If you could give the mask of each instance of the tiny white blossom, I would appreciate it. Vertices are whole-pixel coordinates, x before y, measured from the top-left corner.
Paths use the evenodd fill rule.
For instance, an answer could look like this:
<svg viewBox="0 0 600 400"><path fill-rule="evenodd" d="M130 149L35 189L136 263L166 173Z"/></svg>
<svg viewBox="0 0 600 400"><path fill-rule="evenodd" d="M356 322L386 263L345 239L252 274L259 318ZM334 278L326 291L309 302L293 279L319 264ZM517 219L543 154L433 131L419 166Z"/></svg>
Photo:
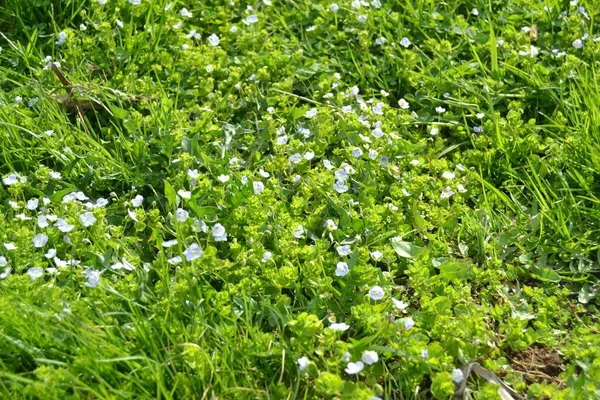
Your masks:
<svg viewBox="0 0 600 400"><path fill-rule="evenodd" d="M406 48L407 48L411 45L411 41L406 37L403 37L400 42L400 46L401 45Z"/></svg>
<svg viewBox="0 0 600 400"><path fill-rule="evenodd" d="M348 187L343 180L337 180L334 185L334 189L339 193L344 193L348 191L349 189Z"/></svg>
<svg viewBox="0 0 600 400"><path fill-rule="evenodd" d="M272 259L272 253L269 251L265 251L264 253L261 261L264 263L265 263Z"/></svg>
<svg viewBox="0 0 600 400"><path fill-rule="evenodd" d="M34 247L39 248L43 247L48 241L48 236L40 233L41 234L36 235L32 240Z"/></svg>
<svg viewBox="0 0 600 400"><path fill-rule="evenodd" d="M363 370L364 366L363 362L359 361L355 363L354 362L350 362L348 363L346 369L345 367L345 372L350 375L358 374L359 373Z"/></svg>
<svg viewBox="0 0 600 400"><path fill-rule="evenodd" d="M365 364L370 365L374 364L374 363L378 362L379 358L377 353L374 351L364 351L362 355L361 359Z"/></svg>
<svg viewBox="0 0 600 400"><path fill-rule="evenodd" d="M410 329L415 326L413 325L415 324L413 319L410 317L403 319L403 325L406 330Z"/></svg>
<svg viewBox="0 0 600 400"><path fill-rule="evenodd" d="M43 276L43 268L41 267L34 267L28 269L27 273L30 277L31 281L33 281Z"/></svg>
<svg viewBox="0 0 600 400"><path fill-rule="evenodd" d="M180 189L177 193L180 197L186 199L190 199L192 193L189 191L185 191L187 190Z"/></svg>
<svg viewBox="0 0 600 400"><path fill-rule="evenodd" d="M7 259L3 256L0 256L0 267L5 267L8 263Z"/></svg>
<svg viewBox="0 0 600 400"><path fill-rule="evenodd" d="M168 259L167 262L168 263L172 265L176 265L181 263L183 260L181 256L175 256L175 257Z"/></svg>
<svg viewBox="0 0 600 400"><path fill-rule="evenodd" d="M303 157L302 156L301 154L297 153L296 153L291 156L290 155L289 161L294 164L297 164L301 162Z"/></svg>
<svg viewBox="0 0 600 400"><path fill-rule="evenodd" d="M583 46L583 41L581 39L577 39L571 44L577 49L581 49Z"/></svg>
<svg viewBox="0 0 600 400"><path fill-rule="evenodd" d="M309 364L309 359L305 356L304 356L297 359L298 365L299 370L302 371L306 370L308 368Z"/></svg>
<svg viewBox="0 0 600 400"><path fill-rule="evenodd" d="M199 245L195 243L192 243L184 252L184 256L185 256L187 261L192 261L196 259L201 257L203 254L203 252Z"/></svg>
<svg viewBox="0 0 600 400"><path fill-rule="evenodd" d="M187 18L191 18L193 15L192 13L185 8L182 8L179 13L182 16Z"/></svg>
<svg viewBox="0 0 600 400"><path fill-rule="evenodd" d="M80 216L80 220L84 227L89 227L93 225L97 220L91 212L86 212Z"/></svg>
<svg viewBox="0 0 600 400"><path fill-rule="evenodd" d="M445 113L446 111L445 107L439 106L435 108L435 111L441 114L441 113Z"/></svg>
<svg viewBox="0 0 600 400"><path fill-rule="evenodd" d="M351 253L351 249L350 245L343 245L337 247L336 250L340 256L347 256Z"/></svg>
<svg viewBox="0 0 600 400"><path fill-rule="evenodd" d="M346 331L351 327L345 323L332 323L328 328L335 331L342 331L340 332Z"/></svg>
<svg viewBox="0 0 600 400"><path fill-rule="evenodd" d="M225 228L219 223L218 223L213 226L212 230L212 234L215 241L227 241L227 234Z"/></svg>
<svg viewBox="0 0 600 400"><path fill-rule="evenodd" d="M220 42L220 38L215 34L211 34L208 38L209 43L214 47L218 46Z"/></svg>
<svg viewBox="0 0 600 400"><path fill-rule="evenodd" d="M462 370L458 369L454 369L451 374L452 381L456 382L454 383L459 383L463 381L464 377Z"/></svg>
<svg viewBox="0 0 600 400"><path fill-rule="evenodd" d="M315 108L313 108L305 112L305 117L310 118L312 118L318 114L318 110Z"/></svg>
<svg viewBox="0 0 600 400"><path fill-rule="evenodd" d="M345 262L338 262L336 267L335 274L336 276L343 277L348 274L349 270L348 264Z"/></svg>
<svg viewBox="0 0 600 400"><path fill-rule="evenodd" d="M367 17L365 15L362 15L358 16L357 20L362 23L365 23L367 21Z"/></svg>
<svg viewBox="0 0 600 400"><path fill-rule="evenodd" d="M385 297L385 293L382 287L375 285L377 286L375 286L369 290L369 297L374 300L377 301L383 299L384 295Z"/></svg>
<svg viewBox="0 0 600 400"><path fill-rule="evenodd" d="M144 199L143 196L139 195L138 195L133 199L132 198L131 203L133 207L138 207L142 205Z"/></svg>
<svg viewBox="0 0 600 400"><path fill-rule="evenodd" d="M394 298L392 298L392 302L393 302L395 307L402 311L404 311L408 306L408 304L407 304L401 300L398 300Z"/></svg>
<svg viewBox="0 0 600 400"><path fill-rule="evenodd" d="M455 174L451 172L447 171L446 171L442 174L442 178L449 180L453 179L455 178Z"/></svg>
<svg viewBox="0 0 600 400"><path fill-rule="evenodd" d="M398 102L399 107L403 109L408 109L410 108L410 104L403 98L401 98Z"/></svg>
<svg viewBox="0 0 600 400"><path fill-rule="evenodd" d="M258 18L257 15L253 14L245 18L243 21L246 25L254 24L254 23L258 22Z"/></svg>
<svg viewBox="0 0 600 400"><path fill-rule="evenodd" d="M305 231L304 227L302 225L299 225L292 231L292 235L298 239L300 239L303 235Z"/></svg>
<svg viewBox="0 0 600 400"><path fill-rule="evenodd" d="M178 208L176 211L175 216L176 214L176 220L180 222L185 222L189 217L189 213L185 210L181 208Z"/></svg>
<svg viewBox="0 0 600 400"><path fill-rule="evenodd" d="M265 188L264 183L259 181L255 181L254 183L253 181L253 187L254 193L258 195L262 193L263 192Z"/></svg>
<svg viewBox="0 0 600 400"><path fill-rule="evenodd" d="M333 12L337 12L339 10L339 6L335 3L334 3L330 5L330 10Z"/></svg>

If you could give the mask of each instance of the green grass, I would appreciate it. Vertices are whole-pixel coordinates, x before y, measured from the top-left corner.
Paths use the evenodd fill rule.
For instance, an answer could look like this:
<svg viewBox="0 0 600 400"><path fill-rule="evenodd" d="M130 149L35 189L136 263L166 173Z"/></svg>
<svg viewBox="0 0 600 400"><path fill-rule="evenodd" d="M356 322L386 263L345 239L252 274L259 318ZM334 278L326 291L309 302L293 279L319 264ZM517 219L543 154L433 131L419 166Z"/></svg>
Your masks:
<svg viewBox="0 0 600 400"><path fill-rule="evenodd" d="M136 6L128 1L6 0L0 5L0 322L0 397L13 399L373 399L453 398L452 372L477 361L528 399L600 398L600 330L597 299L600 254L600 90L598 86L598 8L593 1L477 1L339 2L335 13L330 2L297 0L250 3L214 1L147 0ZM497 387L471 376L468 385L471 399L498 398ZM360 362L367 350L376 352L379 359L356 374L347 374L348 362ZM64 87L48 63L55 64L73 86ZM191 256L193 243L203 250L200 258ZM347 323L348 330L329 329L332 323ZM214 33L221 39L215 47L208 38ZM383 299L369 293L381 287ZM192 17L179 14L185 6Z"/></svg>

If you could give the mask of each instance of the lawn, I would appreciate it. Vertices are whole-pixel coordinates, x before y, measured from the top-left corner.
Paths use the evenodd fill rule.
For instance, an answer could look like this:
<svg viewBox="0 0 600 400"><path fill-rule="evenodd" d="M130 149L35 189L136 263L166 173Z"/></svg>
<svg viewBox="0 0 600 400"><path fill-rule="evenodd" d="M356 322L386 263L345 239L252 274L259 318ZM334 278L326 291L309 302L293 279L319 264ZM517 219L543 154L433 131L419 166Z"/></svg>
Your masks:
<svg viewBox="0 0 600 400"><path fill-rule="evenodd" d="M211 0L1 0L0 17L0 397L4 399L480 399L600 399L600 75L600 6L596 0L386 0L257 0L250 2Z"/></svg>

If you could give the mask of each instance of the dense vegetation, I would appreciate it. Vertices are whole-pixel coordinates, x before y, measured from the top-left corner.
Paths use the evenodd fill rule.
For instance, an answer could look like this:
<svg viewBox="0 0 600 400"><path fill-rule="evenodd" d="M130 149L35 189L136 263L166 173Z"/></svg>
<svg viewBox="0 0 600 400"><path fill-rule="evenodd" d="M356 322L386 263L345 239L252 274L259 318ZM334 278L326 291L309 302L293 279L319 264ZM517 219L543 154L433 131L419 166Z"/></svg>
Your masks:
<svg viewBox="0 0 600 400"><path fill-rule="evenodd" d="M499 398L499 386L466 372L475 361L528 399L600 399L600 329L597 298L600 255L600 116L598 6L596 1L468 0L431 1L267 0L248 2L212 0L5 0L0 3L0 370L0 395L8 399L295 399L376 399L451 398L467 380L470 395L478 399Z"/></svg>

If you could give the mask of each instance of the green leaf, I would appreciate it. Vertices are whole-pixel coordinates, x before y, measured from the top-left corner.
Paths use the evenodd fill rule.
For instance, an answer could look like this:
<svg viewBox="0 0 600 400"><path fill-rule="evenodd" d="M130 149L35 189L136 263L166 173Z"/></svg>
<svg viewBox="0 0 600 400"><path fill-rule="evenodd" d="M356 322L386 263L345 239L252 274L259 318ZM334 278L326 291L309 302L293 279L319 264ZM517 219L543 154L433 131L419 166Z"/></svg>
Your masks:
<svg viewBox="0 0 600 400"><path fill-rule="evenodd" d="M414 202L412 206L412 220L414 228L421 230L422 230L426 229L426 220L419 214L418 209L418 203Z"/></svg>
<svg viewBox="0 0 600 400"><path fill-rule="evenodd" d="M461 279L466 279L471 269L471 263L466 260L456 260L451 257L442 257L440 258L436 258L432 260L432 263L435 268L439 269L441 277L448 280Z"/></svg>
<svg viewBox="0 0 600 400"><path fill-rule="evenodd" d="M547 268L532 267L531 270L533 278L543 281L552 282L560 282L561 278L559 274L555 271L551 269Z"/></svg>
<svg viewBox="0 0 600 400"><path fill-rule="evenodd" d="M164 184L165 197L167 198L168 204L170 209L175 209L176 205L176 192L169 182L165 179Z"/></svg>
<svg viewBox="0 0 600 400"><path fill-rule="evenodd" d="M119 119L123 119L127 117L128 116L128 112L125 110L116 106L112 105L109 106L112 113L115 117Z"/></svg>
<svg viewBox="0 0 600 400"><path fill-rule="evenodd" d="M59 191L50 196L49 199L54 202L60 202L64 196L68 194L77 190L76 188L72 187L71 187Z"/></svg>
<svg viewBox="0 0 600 400"><path fill-rule="evenodd" d="M424 248L416 246L410 242L405 242L398 238L392 238L391 243L392 241L392 246L398 255L405 258L413 258L422 252L423 252Z"/></svg>

